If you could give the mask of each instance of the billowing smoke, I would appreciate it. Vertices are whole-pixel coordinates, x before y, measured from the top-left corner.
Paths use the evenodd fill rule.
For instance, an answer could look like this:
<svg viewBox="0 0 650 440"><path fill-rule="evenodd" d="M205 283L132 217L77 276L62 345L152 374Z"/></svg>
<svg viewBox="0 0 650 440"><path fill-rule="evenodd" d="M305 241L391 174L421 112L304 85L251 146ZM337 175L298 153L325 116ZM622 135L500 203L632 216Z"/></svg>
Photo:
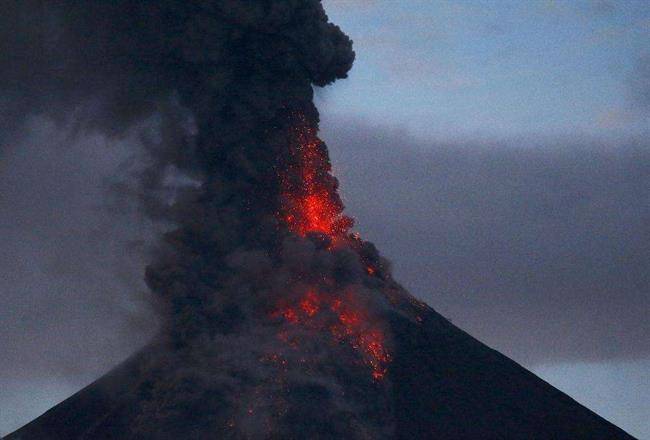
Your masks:
<svg viewBox="0 0 650 440"><path fill-rule="evenodd" d="M325 144L317 137L318 113L312 102L314 86L324 86L345 77L355 58L350 39L328 20L319 0L105 1L30 0L7 3L0 22L0 53L9 55L0 64L0 98L10 104L3 120L16 130L28 114L43 114L60 121L74 121L79 130L100 132L115 138L144 126L141 142L148 154L134 190L148 216L172 226L164 235L146 272L146 282L155 295L165 323L142 376L133 435L161 438L205 438L205 432L229 433L235 438L266 437L289 438L295 431L308 438L379 438L392 432L390 383L391 337L381 317L398 287L391 279L388 268L373 246L349 231L353 221L343 215Z"/></svg>

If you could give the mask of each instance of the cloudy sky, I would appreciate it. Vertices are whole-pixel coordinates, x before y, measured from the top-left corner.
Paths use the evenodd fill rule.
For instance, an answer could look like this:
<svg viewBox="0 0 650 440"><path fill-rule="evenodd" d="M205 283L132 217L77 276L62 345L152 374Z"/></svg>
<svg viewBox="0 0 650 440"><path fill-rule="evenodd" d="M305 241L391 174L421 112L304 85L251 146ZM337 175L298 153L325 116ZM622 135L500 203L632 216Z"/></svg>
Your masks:
<svg viewBox="0 0 650 440"><path fill-rule="evenodd" d="M323 118L322 134L329 144L348 210L358 219L358 230L394 262L396 277L409 289L463 329L527 367L589 407L640 438L650 438L646 409L650 406L650 325L647 316L650 305L650 129L650 7L646 1L520 1L324 0L329 16L354 39L358 59L349 79L316 93ZM93 380L145 342L156 326L142 299L146 294L141 278L149 226L115 193L115 182L130 165L129 140L116 144L100 137L75 136L46 120L34 119L22 136L0 136L0 232L4 240L0 263L0 348L0 435L10 432Z"/></svg>
<svg viewBox="0 0 650 440"><path fill-rule="evenodd" d="M324 117L323 136L328 140L349 210L358 218L358 228L393 260L397 277L412 291L465 330L529 368L582 403L641 438L650 438L647 410L650 405L650 324L647 318L650 307L650 126L650 5L644 1L457 1L325 0L328 13L354 40L358 59L349 79L318 95Z"/></svg>
<svg viewBox="0 0 650 440"><path fill-rule="evenodd" d="M330 17L353 37L357 50L357 61L349 82L339 84L326 95L330 98L326 110L345 116L359 116L405 128L415 135L432 138L498 137L535 134L544 136L574 134L616 136L642 132L648 121L647 112L650 106L647 85L650 66L648 55L649 9L646 1L575 0L569 1L533 0L529 1L325 0Z"/></svg>

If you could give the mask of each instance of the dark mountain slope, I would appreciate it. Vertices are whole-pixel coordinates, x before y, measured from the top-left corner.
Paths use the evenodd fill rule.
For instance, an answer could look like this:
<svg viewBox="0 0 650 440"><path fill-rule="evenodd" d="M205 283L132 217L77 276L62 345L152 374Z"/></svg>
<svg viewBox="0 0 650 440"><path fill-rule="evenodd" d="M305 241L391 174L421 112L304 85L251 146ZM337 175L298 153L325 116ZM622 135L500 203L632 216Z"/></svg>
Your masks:
<svg viewBox="0 0 650 440"><path fill-rule="evenodd" d="M454 326L430 308L405 301L401 306L387 313L386 317L396 340L394 358L389 371L395 410L395 438L416 439L633 439L627 434L506 357L484 345ZM128 360L108 374L9 436L5 440L122 439L133 438L129 427L134 423L133 408L142 397L140 371L142 363L157 348L152 346ZM191 438L229 438L228 433L207 432L202 435L194 429ZM420 324L415 324L407 315L416 315ZM302 438L297 431L294 438Z"/></svg>

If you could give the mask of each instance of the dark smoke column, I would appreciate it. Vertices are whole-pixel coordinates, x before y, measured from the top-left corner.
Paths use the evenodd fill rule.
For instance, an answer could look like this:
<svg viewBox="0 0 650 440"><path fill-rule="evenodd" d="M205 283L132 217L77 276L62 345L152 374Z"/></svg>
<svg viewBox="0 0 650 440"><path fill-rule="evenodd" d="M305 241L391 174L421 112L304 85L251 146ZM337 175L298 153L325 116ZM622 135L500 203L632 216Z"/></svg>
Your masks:
<svg viewBox="0 0 650 440"><path fill-rule="evenodd" d="M178 227L167 234L158 259L147 269L148 286L165 301L167 312L159 357L153 356L144 376L152 378L150 396L140 404L135 433L158 437L171 432L186 437L189 428L241 437L325 436L355 438L384 436L392 430L391 411L384 378L390 358L385 331L378 318L387 300L363 284L368 276L358 252L365 245L347 234L351 221L343 216L335 178L330 175L326 146L317 138L318 114L312 102L312 85L325 85L346 75L354 57L350 41L337 27L329 23L319 1L302 1L212 2L208 8L189 7L173 16L188 18L176 26L177 61L169 69L181 68L175 88L180 108L189 110L197 131L180 144L171 164L197 181L198 185L170 208L169 214Z"/></svg>
<svg viewBox="0 0 650 440"><path fill-rule="evenodd" d="M394 280L375 247L350 231L353 221L344 215L325 145L318 137L318 113L312 102L313 86L324 86L346 76L354 57L349 39L327 19L319 0L107 1L27 0L10 4L2 26L2 48L16 52L0 70L1 91L32 112L70 116L85 128L116 136L146 120L158 120L159 140L146 144L152 157L140 180L143 206L152 217L172 223L146 272L146 280L162 308L163 324L159 337L132 359L15 433L8 439L188 439L573 438L628 438L625 434L501 355L480 344L404 291ZM171 199L163 189L171 176L184 183Z"/></svg>

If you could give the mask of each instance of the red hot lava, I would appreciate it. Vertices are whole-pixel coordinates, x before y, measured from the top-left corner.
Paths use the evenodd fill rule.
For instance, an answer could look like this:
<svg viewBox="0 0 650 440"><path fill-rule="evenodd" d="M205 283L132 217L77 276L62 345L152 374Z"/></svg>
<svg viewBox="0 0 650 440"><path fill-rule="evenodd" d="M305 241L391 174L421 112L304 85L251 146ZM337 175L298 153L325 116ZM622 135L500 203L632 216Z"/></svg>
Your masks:
<svg viewBox="0 0 650 440"><path fill-rule="evenodd" d="M287 172L280 176L282 187L283 204L280 216L292 232L302 236L312 233L322 233L333 239L340 238L343 243L348 239L348 232L354 220L342 214L343 206L338 196L336 180L330 175L331 169L326 148L303 116L292 132L294 142L288 159ZM283 318L287 323L308 326L319 331L328 331L335 341L348 343L354 349L361 353L362 361L371 368L373 379L380 380L385 376L391 357L387 350L384 333L378 326L373 326L367 312L353 299L354 295L347 295L346 300L341 299L341 295L324 294L313 287L296 304L279 306L273 316ZM368 266L367 273L372 276L376 270ZM283 332L281 339L286 336Z"/></svg>
<svg viewBox="0 0 650 440"><path fill-rule="evenodd" d="M328 331L336 342L349 344L354 350L360 351L363 362L370 368L373 379L378 380L383 379L387 371L387 365L392 359L385 346L385 338L383 332L378 328L371 325L367 315L359 308L352 305L353 301L344 301L339 298L333 298L326 294L320 294L313 290L309 290L296 305L285 306L273 313L273 317L281 317L290 324L307 326L322 331ZM335 320L325 321L320 318L328 314L333 315ZM283 333L282 338L287 338Z"/></svg>
<svg viewBox="0 0 650 440"><path fill-rule="evenodd" d="M337 187L336 181L330 174L331 168L324 144L317 136L314 128L310 127L302 116L296 126L293 133L294 137L288 165L288 172L280 176L283 190L283 207L281 216L291 231L303 236L311 232L317 232L325 234L331 237L345 234L353 224L352 218L342 215L343 206L336 192Z"/></svg>

